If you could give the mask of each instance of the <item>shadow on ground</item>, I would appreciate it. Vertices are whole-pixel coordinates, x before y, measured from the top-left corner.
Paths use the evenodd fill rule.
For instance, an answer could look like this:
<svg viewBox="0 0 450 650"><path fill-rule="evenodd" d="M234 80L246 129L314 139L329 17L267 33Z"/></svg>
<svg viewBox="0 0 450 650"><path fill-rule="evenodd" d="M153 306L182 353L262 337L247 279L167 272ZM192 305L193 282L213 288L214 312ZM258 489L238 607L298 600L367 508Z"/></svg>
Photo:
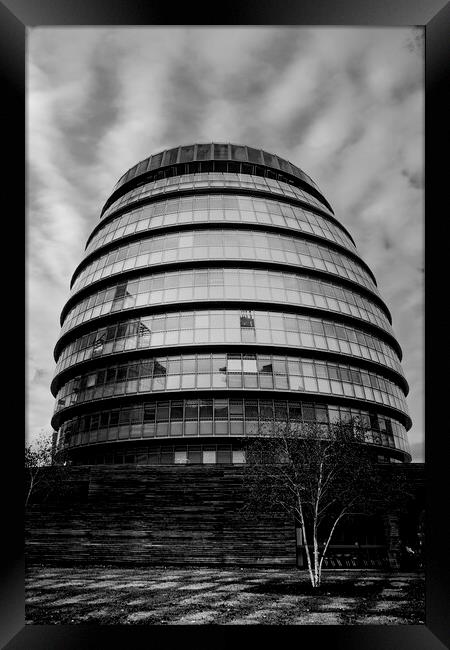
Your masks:
<svg viewBox="0 0 450 650"><path fill-rule="evenodd" d="M282 583L275 581L271 581L245 589L248 592L263 594L290 595L327 596L354 597L366 597L378 595L389 583L383 580L373 584L367 584L352 580L333 583L325 583L315 589L312 585L304 582L298 583Z"/></svg>
<svg viewBox="0 0 450 650"><path fill-rule="evenodd" d="M107 567L58 567L28 566L26 580L26 623L44 625L52 624L179 625L191 624L228 625L254 624L265 625L297 625L314 624L370 625L424 624L424 574L357 571L328 571L324 573L322 586L315 591L311 586L307 572L289 568L276 569L254 568L216 568L141 567L129 568Z"/></svg>

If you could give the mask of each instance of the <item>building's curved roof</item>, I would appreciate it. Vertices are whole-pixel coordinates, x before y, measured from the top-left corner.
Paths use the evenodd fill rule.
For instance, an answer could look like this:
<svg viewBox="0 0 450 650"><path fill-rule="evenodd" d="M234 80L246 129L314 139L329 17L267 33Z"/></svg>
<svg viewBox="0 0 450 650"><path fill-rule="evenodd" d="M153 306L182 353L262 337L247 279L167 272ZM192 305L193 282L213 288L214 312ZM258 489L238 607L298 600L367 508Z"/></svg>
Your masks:
<svg viewBox="0 0 450 650"><path fill-rule="evenodd" d="M198 161L216 160L246 162L253 164L259 164L291 175L303 181L321 193L314 181L303 171L288 161L274 154L244 145L240 145L228 143L200 143L171 148L152 155L133 166L121 177L114 187L113 192L129 181L144 173L174 164Z"/></svg>

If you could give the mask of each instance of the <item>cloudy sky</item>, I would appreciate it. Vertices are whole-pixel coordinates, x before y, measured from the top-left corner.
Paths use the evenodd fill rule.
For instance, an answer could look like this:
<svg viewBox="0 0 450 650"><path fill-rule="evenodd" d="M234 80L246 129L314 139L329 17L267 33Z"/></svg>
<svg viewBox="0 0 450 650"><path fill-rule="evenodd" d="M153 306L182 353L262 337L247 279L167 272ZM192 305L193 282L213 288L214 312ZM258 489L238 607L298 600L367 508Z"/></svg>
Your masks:
<svg viewBox="0 0 450 650"><path fill-rule="evenodd" d="M393 325L404 354L403 366L411 389L407 400L414 423L409 435L414 460L423 461L423 382L424 192L423 188L424 106L424 59L421 29L405 28L308 28L302 27L84 28L34 28L28 30L27 93L28 162L27 279L28 436L32 439L42 430L49 430L54 401L48 388L54 371L53 348L59 333L59 314L68 295L70 277L81 258L88 235L99 218L100 209L118 178L138 161L162 149L182 144L213 141L240 143L269 150L295 163L315 180L354 239L363 258L373 270L383 296L393 316Z"/></svg>

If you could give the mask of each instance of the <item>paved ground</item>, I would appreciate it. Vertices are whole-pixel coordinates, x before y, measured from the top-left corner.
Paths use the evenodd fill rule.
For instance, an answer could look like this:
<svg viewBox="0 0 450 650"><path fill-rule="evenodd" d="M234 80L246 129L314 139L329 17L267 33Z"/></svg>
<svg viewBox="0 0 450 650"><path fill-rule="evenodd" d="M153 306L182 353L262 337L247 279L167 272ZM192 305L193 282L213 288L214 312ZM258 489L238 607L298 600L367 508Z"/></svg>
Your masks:
<svg viewBox="0 0 450 650"><path fill-rule="evenodd" d="M384 624L388 625L424 623L424 575L409 573L372 573L360 571L324 571L323 584L319 593L312 594L307 573L293 569L153 568L138 568L128 569L101 567L78 568L40 567L28 567L26 585L26 623L31 624L156 624L160 625L207 624L231 625L246 624Z"/></svg>

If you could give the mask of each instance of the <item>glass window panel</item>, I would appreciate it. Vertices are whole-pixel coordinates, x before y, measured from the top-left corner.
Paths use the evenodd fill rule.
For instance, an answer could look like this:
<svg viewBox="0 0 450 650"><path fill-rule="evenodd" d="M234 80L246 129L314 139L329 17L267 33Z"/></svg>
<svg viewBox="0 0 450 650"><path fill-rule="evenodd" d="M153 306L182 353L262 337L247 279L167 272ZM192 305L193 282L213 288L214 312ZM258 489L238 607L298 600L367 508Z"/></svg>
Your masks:
<svg viewBox="0 0 450 650"><path fill-rule="evenodd" d="M174 451L169 448L162 448L160 455L160 464L165 465L170 465L174 464ZM160 427L157 431L157 435L164 435L164 429L168 430L167 429L167 425L164 427Z"/></svg>
<svg viewBox="0 0 450 650"><path fill-rule="evenodd" d="M227 368L228 372L241 372L242 370L242 362L241 358L230 358L230 355L227 361Z"/></svg>
<svg viewBox="0 0 450 650"><path fill-rule="evenodd" d="M303 378L301 376L295 375L291 375L289 378L289 382L291 390L302 390L304 386Z"/></svg>
<svg viewBox="0 0 450 650"><path fill-rule="evenodd" d="M194 147L195 146L191 145L190 146L186 146L180 147L180 162L189 162L193 160L194 154Z"/></svg>
<svg viewBox="0 0 450 650"><path fill-rule="evenodd" d="M277 357L273 357L273 369L274 373L281 374L285 374L286 372L286 360L283 358Z"/></svg>
<svg viewBox="0 0 450 650"><path fill-rule="evenodd" d="M304 377L304 384L305 390L310 391L317 391L317 383L315 378L311 377Z"/></svg>
<svg viewBox="0 0 450 650"><path fill-rule="evenodd" d="M172 421L178 421L183 419L183 402L179 401L180 402L172 402L170 408L170 417Z"/></svg>
<svg viewBox="0 0 450 650"><path fill-rule="evenodd" d="M331 388L333 393L338 394L343 394L343 390L342 385L340 382L336 381L331 381Z"/></svg>
<svg viewBox="0 0 450 650"><path fill-rule="evenodd" d="M196 377L198 377L194 374L185 374L181 376L182 382L182 388L186 389L189 388L194 388L196 384Z"/></svg>
<svg viewBox="0 0 450 650"><path fill-rule="evenodd" d="M232 460L233 464L241 464L245 463L245 454L243 450L232 450Z"/></svg>
<svg viewBox="0 0 450 650"><path fill-rule="evenodd" d="M289 388L288 379L289 378L285 375L276 375L274 376L275 388L280 390Z"/></svg>
<svg viewBox="0 0 450 650"><path fill-rule="evenodd" d="M260 418L263 419L272 419L273 417L273 403L271 402L265 401L261 401L260 404Z"/></svg>
<svg viewBox="0 0 450 650"><path fill-rule="evenodd" d="M243 372L246 373L255 373L257 372L257 368L256 359L254 358L245 358L245 356L242 363L243 367Z"/></svg>
<svg viewBox="0 0 450 650"><path fill-rule="evenodd" d="M197 160L205 160L210 158L211 156L211 145L209 144L203 145L198 143L197 148Z"/></svg>
<svg viewBox="0 0 450 650"><path fill-rule="evenodd" d="M337 367L330 365L328 365L328 374L331 379L339 379L340 377L339 369Z"/></svg>
<svg viewBox="0 0 450 650"><path fill-rule="evenodd" d="M231 388L242 388L243 383L242 376L241 374L232 374L232 373L228 375L228 387Z"/></svg>
<svg viewBox="0 0 450 650"><path fill-rule="evenodd" d="M232 421L230 424L230 435L235 436L243 436L244 434L244 423L241 419L241 421Z"/></svg>
<svg viewBox="0 0 450 650"><path fill-rule="evenodd" d="M211 369L211 360L209 356L207 357L198 357L197 362L197 372L200 373L209 373Z"/></svg>
<svg viewBox="0 0 450 650"><path fill-rule="evenodd" d="M185 464L188 462L187 451L188 450L183 450L185 451L175 451L174 454L174 463L177 464Z"/></svg>
<svg viewBox="0 0 450 650"><path fill-rule="evenodd" d="M157 410L156 421L159 422L165 422L169 420L169 403L167 402L159 402L157 405Z"/></svg>
<svg viewBox="0 0 450 650"><path fill-rule="evenodd" d="M198 374L197 377L197 387L200 388L210 388L211 386L211 376L208 372L208 374Z"/></svg>
<svg viewBox="0 0 450 650"><path fill-rule="evenodd" d="M228 420L228 400L214 400L214 416L216 420Z"/></svg>
<svg viewBox="0 0 450 650"><path fill-rule="evenodd" d="M198 418L198 401L196 400L187 400L185 404L185 416L186 420L197 420Z"/></svg>
<svg viewBox="0 0 450 650"><path fill-rule="evenodd" d="M191 464L198 464L202 462L202 452L201 447L188 446L188 452L187 450L188 462Z"/></svg>
<svg viewBox="0 0 450 650"><path fill-rule="evenodd" d="M180 387L181 378L180 375L169 375L166 380L166 390L178 390Z"/></svg>
<svg viewBox="0 0 450 650"><path fill-rule="evenodd" d="M203 463L206 464L215 464L216 462L216 451L214 450L203 450Z"/></svg>
<svg viewBox="0 0 450 650"><path fill-rule="evenodd" d="M228 464L232 462L232 455L231 448L227 449L220 449L220 446L217 452L217 463Z"/></svg>
<svg viewBox="0 0 450 650"><path fill-rule="evenodd" d="M195 373L196 369L196 361L195 357L183 357L183 374L194 373Z"/></svg>
<svg viewBox="0 0 450 650"><path fill-rule="evenodd" d="M268 389L273 388L273 376L272 374L268 375L261 374L259 377L260 388L264 389Z"/></svg>
<svg viewBox="0 0 450 650"><path fill-rule="evenodd" d="M315 410L314 405L310 404L303 404L302 408L303 414L303 419L306 421L313 421L316 419L315 414Z"/></svg>
<svg viewBox="0 0 450 650"><path fill-rule="evenodd" d="M257 375L255 374L245 374L243 377L243 382L244 388L252 389L258 387Z"/></svg>
<svg viewBox="0 0 450 650"><path fill-rule="evenodd" d="M214 373L225 372L227 363L226 358L223 354L223 356L217 355L213 355L212 360L212 372Z"/></svg>
<svg viewBox="0 0 450 650"><path fill-rule="evenodd" d="M258 420L258 402L254 401L247 401L244 403L245 407L245 416L247 420Z"/></svg>
<svg viewBox="0 0 450 650"><path fill-rule="evenodd" d="M235 420L236 419L242 419L243 417L243 404L242 400L238 401L232 400L231 399L229 403L230 411L230 415L231 419Z"/></svg>

